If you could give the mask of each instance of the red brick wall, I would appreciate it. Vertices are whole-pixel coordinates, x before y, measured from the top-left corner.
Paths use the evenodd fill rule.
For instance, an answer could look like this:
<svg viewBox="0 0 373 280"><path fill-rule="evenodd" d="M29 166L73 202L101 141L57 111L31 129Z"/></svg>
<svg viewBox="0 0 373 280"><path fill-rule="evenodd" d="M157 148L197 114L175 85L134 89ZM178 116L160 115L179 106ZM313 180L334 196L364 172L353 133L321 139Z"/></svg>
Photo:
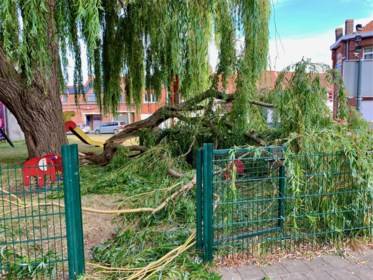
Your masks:
<svg viewBox="0 0 373 280"><path fill-rule="evenodd" d="M78 104L76 104L75 99L75 94L68 94L61 97L64 112L69 111L75 112L75 116L71 119L79 125L84 125L86 121L86 115L93 115L100 114L103 122L112 121L114 116L111 114L107 114L105 115L101 114L100 110L96 102L90 102L88 97L93 94L93 90L91 88L85 95L85 97L81 96L78 97ZM166 104L166 97L167 93L165 89L163 89L158 103L142 103L138 111L135 105L129 105L125 103L121 103L118 109L118 113L125 112L130 112L134 114L134 120L132 121L137 121L141 119L141 114L151 114L155 112L158 108Z"/></svg>
<svg viewBox="0 0 373 280"><path fill-rule="evenodd" d="M337 67L336 66L338 53L339 54L341 54L343 58L350 60L355 60L362 58L363 54L363 49L358 57L355 54L355 49L357 45L357 44L354 40L342 41L337 49L333 50L332 49L332 54L333 68ZM373 46L373 37L369 38L366 38L361 41L359 45L363 48L362 49L366 47ZM345 52L348 44L348 51L347 58Z"/></svg>
<svg viewBox="0 0 373 280"><path fill-rule="evenodd" d="M153 113L162 106L166 104L167 94L167 92L165 88L163 88L161 92L161 95L157 103L142 103L140 111L141 114L151 114ZM144 97L143 100L144 102Z"/></svg>
<svg viewBox="0 0 373 280"><path fill-rule="evenodd" d="M363 49L361 52L359 56L357 58L354 54L355 46L356 48L357 44L354 40L350 41L350 46L349 50L348 59L350 59L350 60L363 58ZM366 47L373 46L373 38L363 38L361 42L360 41L360 45L362 48Z"/></svg>

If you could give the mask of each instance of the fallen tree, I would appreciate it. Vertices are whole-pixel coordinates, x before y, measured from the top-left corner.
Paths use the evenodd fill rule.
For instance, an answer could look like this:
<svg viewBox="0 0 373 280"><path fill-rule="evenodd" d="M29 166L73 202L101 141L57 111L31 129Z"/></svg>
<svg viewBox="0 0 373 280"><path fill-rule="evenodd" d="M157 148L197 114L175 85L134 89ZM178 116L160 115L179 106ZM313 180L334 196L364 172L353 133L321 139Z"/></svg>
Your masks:
<svg viewBox="0 0 373 280"><path fill-rule="evenodd" d="M167 105L160 108L154 113L146 119L129 124L119 133L108 139L105 144L103 153L98 155L90 153L86 154L85 158L95 163L102 165L108 164L121 144L127 140L134 137L138 137L140 132L145 129L154 129L164 122L170 119L177 119L182 122L188 123L199 122L210 129L214 130L216 124L211 119L211 114L214 114L213 110L211 105L215 104L214 101L219 101L220 104L224 104L223 106L234 101L235 95L227 93L213 89L209 89L201 94L187 100L186 101L176 105ZM265 144L264 140L259 137L254 131L244 133L246 137L261 145ZM249 104L267 108L274 108L273 104L255 100L249 100ZM143 146L129 146L128 150L143 152L146 148ZM233 128L233 123L225 119L224 124L227 128ZM195 116L187 116L191 115Z"/></svg>

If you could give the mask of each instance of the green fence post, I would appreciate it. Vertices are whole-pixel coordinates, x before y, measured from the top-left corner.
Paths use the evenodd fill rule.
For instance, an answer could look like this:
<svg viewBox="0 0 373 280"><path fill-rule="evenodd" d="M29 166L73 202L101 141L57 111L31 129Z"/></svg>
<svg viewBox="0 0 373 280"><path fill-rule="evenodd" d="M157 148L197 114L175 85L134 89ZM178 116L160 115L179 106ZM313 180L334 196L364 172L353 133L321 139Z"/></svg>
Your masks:
<svg viewBox="0 0 373 280"><path fill-rule="evenodd" d="M65 212L68 256L69 276L69 280L74 280L76 279L85 272L84 247L83 235L82 214L81 205L80 182L78 150L77 143L72 145L63 145L62 148L63 170L64 186L64 192Z"/></svg>
<svg viewBox="0 0 373 280"><path fill-rule="evenodd" d="M284 164L280 166L279 171L279 198L278 217L278 226L281 230L283 227L285 216L285 179L286 181L285 174L285 166Z"/></svg>
<svg viewBox="0 0 373 280"><path fill-rule="evenodd" d="M213 229L212 225L213 213L213 164L213 145L210 143L203 145L203 235L204 247L203 245L204 252L203 259L205 262L212 261L213 257Z"/></svg>
<svg viewBox="0 0 373 280"><path fill-rule="evenodd" d="M202 149L198 147L197 151L196 162L196 248L200 250L203 248L203 214L203 187L202 183L203 178L202 161Z"/></svg>

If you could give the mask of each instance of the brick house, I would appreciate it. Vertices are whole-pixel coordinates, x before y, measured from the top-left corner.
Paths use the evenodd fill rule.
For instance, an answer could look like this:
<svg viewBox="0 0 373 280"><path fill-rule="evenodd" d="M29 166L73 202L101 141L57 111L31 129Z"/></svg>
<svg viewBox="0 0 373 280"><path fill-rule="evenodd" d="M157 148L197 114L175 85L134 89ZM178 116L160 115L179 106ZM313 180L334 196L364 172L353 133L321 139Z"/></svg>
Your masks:
<svg viewBox="0 0 373 280"><path fill-rule="evenodd" d="M345 28L337 28L335 31L335 42L330 48L332 52L332 56L333 68L339 70L342 76L348 95L349 104L356 107L367 121L373 122L373 20L363 27L360 23L354 26L354 20L349 19L345 21ZM336 108L337 102L336 97L334 100L334 109Z"/></svg>
<svg viewBox="0 0 373 280"><path fill-rule="evenodd" d="M159 101L155 94L148 92L144 94L141 106L137 110L135 104L127 104L123 94L120 99L120 104L117 111L119 113L115 116L108 114L104 115L100 111L93 88L92 78L89 78L83 86L84 96L83 95L76 97L75 91L73 86L67 86L64 93L61 97L63 111L74 111L75 115L72 120L76 122L80 126L89 126L92 131L98 127L103 122L113 121L115 120L122 121L126 123L130 123L147 118L160 107L166 103L167 91L163 88ZM75 101L77 97L78 102Z"/></svg>
<svg viewBox="0 0 373 280"><path fill-rule="evenodd" d="M92 79L89 79L83 86L85 94L86 95L78 97L78 103L75 102L76 95L73 86L67 86L65 92L61 97L63 107L63 111L74 111L76 116L72 118L80 127L89 126L92 132L103 122L105 122L117 120L129 123L147 118L159 108L167 103L168 97L169 96L167 90L163 88L159 101L156 96L150 92L145 93L143 97L142 104L137 112L135 105L126 103L124 95L122 96L118 110L118 115L114 116L110 114L104 115L101 113L94 93ZM280 72L274 71L265 71L262 75L257 84L258 91L265 93L273 89L277 78ZM234 76L228 79L225 90L222 85L224 84L220 81L218 86L219 90L224 90L229 94L233 94L236 90L236 77ZM332 109L332 97L333 89L327 81L324 74L320 74L321 82L328 90L328 106ZM290 72L287 75L289 79L292 74Z"/></svg>

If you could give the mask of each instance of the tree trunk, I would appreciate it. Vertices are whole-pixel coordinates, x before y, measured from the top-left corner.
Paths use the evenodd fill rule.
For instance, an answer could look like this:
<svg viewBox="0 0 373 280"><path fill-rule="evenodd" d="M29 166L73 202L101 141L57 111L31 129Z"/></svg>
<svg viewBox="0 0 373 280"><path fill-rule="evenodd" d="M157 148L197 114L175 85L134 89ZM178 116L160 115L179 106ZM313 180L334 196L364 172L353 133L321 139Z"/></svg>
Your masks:
<svg viewBox="0 0 373 280"><path fill-rule="evenodd" d="M59 50L54 16L55 6L55 0L48 0L49 15L48 22L48 37L49 39L48 50L51 60L50 70L48 74L44 73L40 73L35 69L32 83L28 82L22 74L18 72L12 62L8 59L0 46L0 101L13 113L25 135L25 139L28 151L29 158L42 155L51 152L60 154L61 145L67 142L64 130L63 114L60 96L60 90L59 73L60 69Z"/></svg>
<svg viewBox="0 0 373 280"><path fill-rule="evenodd" d="M3 53L0 48L0 100L14 115L25 135L25 139L28 151L29 157L40 156L49 152L60 154L60 149L62 144L66 143L66 139L63 120L62 105L60 100L59 83L57 77L51 76L47 86L41 86L34 83L28 85L7 61Z"/></svg>
<svg viewBox="0 0 373 280"><path fill-rule="evenodd" d="M66 139L63 120L62 107L58 94L49 95L33 90L14 89L8 86L2 86L0 89L0 99L15 116L25 136L26 146L27 146L29 158L42 155L46 153L52 152L57 154L61 154L61 145L66 143Z"/></svg>

